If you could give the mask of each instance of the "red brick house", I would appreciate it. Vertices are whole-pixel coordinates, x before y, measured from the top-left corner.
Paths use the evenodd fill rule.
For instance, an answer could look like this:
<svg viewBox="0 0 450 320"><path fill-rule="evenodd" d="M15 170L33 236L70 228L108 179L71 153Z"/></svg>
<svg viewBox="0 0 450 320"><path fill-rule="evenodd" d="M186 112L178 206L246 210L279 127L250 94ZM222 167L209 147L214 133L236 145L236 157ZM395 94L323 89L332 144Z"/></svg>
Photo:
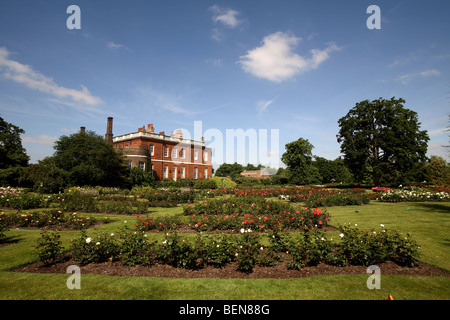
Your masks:
<svg viewBox="0 0 450 320"><path fill-rule="evenodd" d="M175 134L165 135L164 131L157 133L154 132L153 124L139 128L136 132L119 136L113 137L112 132L112 120L111 116L108 120L107 131L105 139L108 143L112 143L114 148L120 149L125 153L127 163L130 168L139 167L146 171L151 171L156 179L160 180L167 179L188 179L203 180L212 176L212 149L206 147L202 136L202 141L196 141L188 139L184 139L181 130L177 130Z"/></svg>

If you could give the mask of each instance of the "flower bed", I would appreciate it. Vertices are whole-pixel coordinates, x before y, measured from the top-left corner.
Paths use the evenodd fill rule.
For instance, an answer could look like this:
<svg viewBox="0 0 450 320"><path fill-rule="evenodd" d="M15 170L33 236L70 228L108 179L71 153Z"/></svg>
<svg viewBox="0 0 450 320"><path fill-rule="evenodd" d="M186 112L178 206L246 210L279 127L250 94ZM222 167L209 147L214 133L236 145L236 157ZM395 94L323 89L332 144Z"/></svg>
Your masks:
<svg viewBox="0 0 450 320"><path fill-rule="evenodd" d="M411 190L413 191L405 190L397 190L384 192L378 199L379 201L386 202L417 202L440 201L450 201L450 195L448 192L440 191L430 191L426 189L419 189L417 190Z"/></svg>
<svg viewBox="0 0 450 320"><path fill-rule="evenodd" d="M267 235L268 239L263 239L263 235L244 230L237 236L233 237L222 235L215 236L200 234L194 239L189 240L175 233L169 233L161 240L149 240L144 232L130 230L126 228L117 233L99 233L95 236L88 237L84 230L79 237L72 240L70 255L74 261L83 265L111 261L118 261L127 266L163 264L178 268L199 270L208 266L223 267L230 263L236 263L237 269L244 273L251 273L255 266L271 267L282 260L287 262L287 268L297 270L322 263L335 266L379 264L388 261L394 261L400 265L413 266L417 262L418 246L410 236L405 237L396 231L388 231L383 227L379 230L360 231L356 227L342 227L341 238L337 240L329 239L325 232L306 228L303 232L288 236L275 232ZM39 240L39 256L56 262L58 257L53 253L58 251L58 235L50 237L44 235Z"/></svg>
<svg viewBox="0 0 450 320"><path fill-rule="evenodd" d="M7 227L24 227L47 228L55 227L78 230L92 226L100 222L98 219L81 216L75 212L69 214L56 210L49 210L47 211L39 211L31 212L6 214L2 212L0 214L0 225ZM110 222L106 216L105 219L101 220L102 224Z"/></svg>

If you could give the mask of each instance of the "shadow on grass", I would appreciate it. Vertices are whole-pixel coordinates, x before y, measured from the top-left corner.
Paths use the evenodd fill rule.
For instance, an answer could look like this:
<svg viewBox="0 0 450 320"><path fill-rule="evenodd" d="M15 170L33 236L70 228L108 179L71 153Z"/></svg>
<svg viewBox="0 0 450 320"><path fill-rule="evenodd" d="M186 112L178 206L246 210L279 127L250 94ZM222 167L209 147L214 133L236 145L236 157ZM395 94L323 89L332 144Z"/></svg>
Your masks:
<svg viewBox="0 0 450 320"><path fill-rule="evenodd" d="M20 236L9 236L0 239L0 247L8 245L17 243L21 240L23 240L24 239Z"/></svg>
<svg viewBox="0 0 450 320"><path fill-rule="evenodd" d="M438 203L416 203L416 205L427 209L430 209L439 213L443 213L450 214L450 206L444 204Z"/></svg>

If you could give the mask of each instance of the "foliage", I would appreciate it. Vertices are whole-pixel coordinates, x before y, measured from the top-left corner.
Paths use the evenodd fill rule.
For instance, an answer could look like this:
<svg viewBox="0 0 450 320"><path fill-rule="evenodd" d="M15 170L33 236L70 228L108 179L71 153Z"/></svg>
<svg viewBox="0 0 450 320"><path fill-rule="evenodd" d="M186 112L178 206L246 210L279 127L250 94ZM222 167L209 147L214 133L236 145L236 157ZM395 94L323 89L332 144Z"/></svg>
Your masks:
<svg viewBox="0 0 450 320"><path fill-rule="evenodd" d="M15 187L21 185L20 180L20 178L26 168L27 167L10 167L6 169L0 169L0 186L13 186Z"/></svg>
<svg viewBox="0 0 450 320"><path fill-rule="evenodd" d="M38 238L36 248L38 252L39 261L43 261L45 265L47 265L58 262L59 255L63 252L62 242L60 239L60 234L57 232L49 232L45 231L40 233L42 237Z"/></svg>
<svg viewBox="0 0 450 320"><path fill-rule="evenodd" d="M381 195L377 200L384 202L418 202L441 201L450 201L450 193L443 191L432 191L425 189L418 189L414 190L389 190Z"/></svg>
<svg viewBox="0 0 450 320"><path fill-rule="evenodd" d="M344 155L344 161L359 182L367 182L369 177L377 187L383 183L393 183L402 184L420 179L420 174L426 158L428 135L426 131L421 131L417 113L404 107L405 100L392 98L390 100L380 99L371 101L367 100L360 102L338 121L340 129L337 140L341 145L341 151Z"/></svg>
<svg viewBox="0 0 450 320"><path fill-rule="evenodd" d="M353 176L347 167L344 163L342 159L338 158L334 160L329 160L319 156L315 156L312 164L317 168L322 179L321 179L320 183L324 184L325 183L332 183L337 182L344 183L348 183L353 181Z"/></svg>
<svg viewBox="0 0 450 320"><path fill-rule="evenodd" d="M100 221L95 218L85 217L79 215L75 212L70 214L63 213L62 211L52 210L47 211L37 211L21 213L16 213L6 214L1 211L0 218L0 223L7 226L24 227L29 227L46 228L56 226L71 229L77 229L79 230L93 225ZM104 223L108 223L109 221L105 216Z"/></svg>
<svg viewBox="0 0 450 320"><path fill-rule="evenodd" d="M190 269L196 268L197 264L197 259L198 255L195 247L191 245L186 239L182 239L176 232L166 234L164 240L159 244L159 249L156 253L156 257L159 262L170 265L176 267Z"/></svg>
<svg viewBox="0 0 450 320"><path fill-rule="evenodd" d="M259 243L259 239L258 235L253 233L253 232L242 230L240 235L237 241L237 246L236 259L238 266L238 270L245 273L250 273L253 269L256 264L258 255L260 252L261 244Z"/></svg>
<svg viewBox="0 0 450 320"><path fill-rule="evenodd" d="M281 160L285 163L287 167L286 172L289 182L298 185L305 184L320 183L322 179L318 169L313 165L312 158L312 149L315 147L306 139L300 138L296 141L286 144L286 152L282 156Z"/></svg>
<svg viewBox="0 0 450 320"><path fill-rule="evenodd" d="M231 240L229 236L222 235L214 236L206 234L202 235L199 234L195 242L197 245L199 256L202 260L202 265L210 265L219 268L223 267L229 262L233 261L233 257L234 245Z"/></svg>
<svg viewBox="0 0 450 320"><path fill-rule="evenodd" d="M223 164L219 166L215 172L215 176L218 177L229 177L233 178L240 175L240 173L244 171L245 170L243 166L242 165L235 162L234 164L230 164L224 163Z"/></svg>
<svg viewBox="0 0 450 320"><path fill-rule="evenodd" d="M47 206L47 201L40 195L29 193L24 193L21 192L17 193L5 194L0 197L0 206L13 208L19 210L25 210L35 208L39 208Z"/></svg>
<svg viewBox="0 0 450 320"><path fill-rule="evenodd" d="M79 237L72 240L71 253L73 259L83 265L91 263L98 263L110 261L117 257L120 252L120 246L116 237L112 234L107 234L106 232L98 233L96 237L87 237L86 229L83 229Z"/></svg>
<svg viewBox="0 0 450 320"><path fill-rule="evenodd" d="M68 172L62 169L57 167L54 157L46 157L37 164L32 164L24 169L18 181L23 185L32 188L34 191L44 193L57 193L63 191L68 184Z"/></svg>
<svg viewBox="0 0 450 320"><path fill-rule="evenodd" d="M450 186L450 166L444 158L437 156L432 155L429 160L426 166L426 180L431 183L435 185L446 186Z"/></svg>
<svg viewBox="0 0 450 320"><path fill-rule="evenodd" d="M419 256L418 246L416 242L412 239L410 233L405 237L396 230L390 231L385 228L381 224L379 230L360 231L357 227L348 225L340 227L342 232L340 236L342 240L337 253L343 257L347 263L354 265L362 265L367 266L384 262L388 260L392 260L400 264L411 267L415 265Z"/></svg>
<svg viewBox="0 0 450 320"><path fill-rule="evenodd" d="M154 178L151 172L147 172L143 170L139 167L135 167L130 169L129 174L130 182L132 186L149 186L153 185L154 181Z"/></svg>
<svg viewBox="0 0 450 320"><path fill-rule="evenodd" d="M17 126L7 122L0 116L0 169L7 169L13 167L24 167L28 165L29 158L25 150L22 145L20 134L24 134L26 132Z"/></svg>
<svg viewBox="0 0 450 320"><path fill-rule="evenodd" d="M54 160L57 167L67 172L69 185L76 185L81 186L86 185L97 186L106 186L110 187L127 185L127 168L123 160L123 156L110 145L106 143L104 137L98 135L91 131L84 133L78 133L67 136L61 136L55 143L55 147Z"/></svg>
<svg viewBox="0 0 450 320"><path fill-rule="evenodd" d="M195 182L193 187L196 189L217 189L217 187L216 180L208 179L204 179L206 180L199 180Z"/></svg>
<svg viewBox="0 0 450 320"><path fill-rule="evenodd" d="M155 243L148 241L146 234L143 232L136 231L132 231L125 229L119 235L121 243L120 246L120 253L121 259L124 265L128 266L145 265L149 266L155 263L155 255L154 251Z"/></svg>
<svg viewBox="0 0 450 320"><path fill-rule="evenodd" d="M220 176L216 174L214 177L210 178L210 180L215 182L218 189L231 188L236 188L237 185L236 182L235 182L224 176Z"/></svg>

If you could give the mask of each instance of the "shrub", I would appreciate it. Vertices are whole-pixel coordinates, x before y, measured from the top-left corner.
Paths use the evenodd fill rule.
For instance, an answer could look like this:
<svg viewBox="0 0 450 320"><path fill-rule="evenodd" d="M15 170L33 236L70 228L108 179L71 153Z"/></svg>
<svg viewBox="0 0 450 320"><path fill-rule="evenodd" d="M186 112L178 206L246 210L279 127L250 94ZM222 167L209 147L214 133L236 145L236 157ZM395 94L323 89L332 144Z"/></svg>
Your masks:
<svg viewBox="0 0 450 320"><path fill-rule="evenodd" d="M149 242L145 233L140 231L131 231L124 229L120 236L121 242L120 249L121 259L124 265L129 266L134 266L139 264L150 265L154 264L155 260L154 253L152 250L155 244Z"/></svg>
<svg viewBox="0 0 450 320"><path fill-rule="evenodd" d="M59 202L59 207L64 211L75 211L96 212L97 210L97 202L94 195L82 193L79 191L72 191L60 195L57 199Z"/></svg>
<svg viewBox="0 0 450 320"><path fill-rule="evenodd" d="M45 206L46 204L43 199L42 196L34 194L28 193L17 193L13 194L10 194L2 198L1 205L7 207L9 207L20 210L25 210L29 209L38 208Z"/></svg>
<svg viewBox="0 0 450 320"><path fill-rule="evenodd" d="M202 260L204 265L210 265L221 268L234 259L232 253L233 249L233 245L229 237L223 235L217 236L205 235L203 236L199 235L196 241L197 246L199 254Z"/></svg>
<svg viewBox="0 0 450 320"><path fill-rule="evenodd" d="M210 179L206 179L204 180L199 180L195 182L193 187L196 189L217 189L217 184L215 180Z"/></svg>
<svg viewBox="0 0 450 320"><path fill-rule="evenodd" d="M240 236L237 241L237 246L236 259L238 266L238 270L245 273L251 273L257 261L257 257L260 252L261 244L259 243L259 239L258 235L252 232L246 231L242 231Z"/></svg>
<svg viewBox="0 0 450 320"><path fill-rule="evenodd" d="M38 238L36 248L38 252L39 261L43 261L45 265L48 265L57 262L60 254L62 253L63 249L61 245L60 234L57 232L48 232L46 231L41 233L41 237Z"/></svg>
<svg viewBox="0 0 450 320"><path fill-rule="evenodd" d="M159 244L159 247L156 252L156 256L157 260L163 263L176 267L184 268L189 269L193 269L197 267L197 262L196 262L198 255L194 247L189 244L185 239L181 239L178 234L176 232L172 233L166 234L165 239Z"/></svg>
<svg viewBox="0 0 450 320"><path fill-rule="evenodd" d="M295 239L291 240L288 246L288 251L290 254L290 261L287 268L299 270L305 266L316 266L321 262L328 261L328 255L330 254L332 246L331 242L327 240L324 233L318 231L305 228L303 233Z"/></svg>
<svg viewBox="0 0 450 320"><path fill-rule="evenodd" d="M72 240L72 258L77 262L83 265L91 263L96 263L105 262L109 260L112 261L120 252L120 248L114 235L114 234L109 235L105 233L100 233L95 237L87 237L86 231L82 229L80 237Z"/></svg>
<svg viewBox="0 0 450 320"><path fill-rule="evenodd" d="M339 252L349 264L367 266L391 260L410 267L414 266L419 256L418 247L417 243L411 239L410 233L406 238L397 231L387 231L382 224L381 229L377 231L373 229L369 231L361 231L354 227L348 226L340 227L342 232L340 235L342 240L339 246Z"/></svg>

